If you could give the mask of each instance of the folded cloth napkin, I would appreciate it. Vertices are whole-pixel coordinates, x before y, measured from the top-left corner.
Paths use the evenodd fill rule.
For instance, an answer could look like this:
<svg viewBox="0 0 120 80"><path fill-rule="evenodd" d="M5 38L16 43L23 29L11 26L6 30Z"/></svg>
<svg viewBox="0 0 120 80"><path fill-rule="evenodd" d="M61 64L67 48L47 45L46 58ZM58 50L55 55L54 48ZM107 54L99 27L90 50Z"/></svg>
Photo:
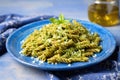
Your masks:
<svg viewBox="0 0 120 80"><path fill-rule="evenodd" d="M16 14L7 14L5 15L1 15L0 18L0 55L2 55L6 50L6 49L5 45L7 37L13 32L20 27L24 25L32 22L37 21L48 19L55 16L50 15L52 16L47 15L37 16L24 16Z"/></svg>
<svg viewBox="0 0 120 80"><path fill-rule="evenodd" d="M116 49L112 55L107 59L95 65L88 67L80 69L75 70L63 71L51 71L47 72L47 76L49 80L120 80L120 56L119 47L116 47Z"/></svg>

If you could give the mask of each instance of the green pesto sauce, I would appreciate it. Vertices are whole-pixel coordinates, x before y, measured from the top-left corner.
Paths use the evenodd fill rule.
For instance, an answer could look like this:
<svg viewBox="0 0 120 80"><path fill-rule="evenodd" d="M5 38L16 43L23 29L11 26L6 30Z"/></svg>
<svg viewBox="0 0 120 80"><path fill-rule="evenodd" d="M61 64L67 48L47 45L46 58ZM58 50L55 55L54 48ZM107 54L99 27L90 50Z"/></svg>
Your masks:
<svg viewBox="0 0 120 80"><path fill-rule="evenodd" d="M52 23L45 25L40 29L38 30L36 30L27 37L23 43L21 47L22 47L22 54L33 57L38 58L40 60L45 61L49 63L65 63L80 62L84 62L89 60L89 57L93 56L95 53L99 53L102 49L102 46L101 48L100 44L101 39L97 32L92 34L81 24L75 20L74 20L71 22L65 21L68 23L59 23L61 24Z"/></svg>

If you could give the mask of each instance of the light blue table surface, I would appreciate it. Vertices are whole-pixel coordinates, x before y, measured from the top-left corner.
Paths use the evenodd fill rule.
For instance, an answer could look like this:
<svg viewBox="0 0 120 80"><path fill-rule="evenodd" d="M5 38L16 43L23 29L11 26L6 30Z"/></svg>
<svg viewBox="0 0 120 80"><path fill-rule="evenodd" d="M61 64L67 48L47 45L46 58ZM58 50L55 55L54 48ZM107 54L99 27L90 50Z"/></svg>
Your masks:
<svg viewBox="0 0 120 80"><path fill-rule="evenodd" d="M62 13L68 18L72 18L77 19L86 20L88 21L87 13L88 3L89 0L0 0L0 15L12 13L26 15L54 15L58 16L61 12ZM4 55L0 56L0 80L48 80L47 76L46 78L46 73L44 71L28 67L29 66L24 66L24 65L19 63L12 58L9 53L6 52ZM104 27L106 28L112 32L115 37L116 41L117 41L117 45L119 45L120 47L120 25L115 25L117 26L109 27Z"/></svg>

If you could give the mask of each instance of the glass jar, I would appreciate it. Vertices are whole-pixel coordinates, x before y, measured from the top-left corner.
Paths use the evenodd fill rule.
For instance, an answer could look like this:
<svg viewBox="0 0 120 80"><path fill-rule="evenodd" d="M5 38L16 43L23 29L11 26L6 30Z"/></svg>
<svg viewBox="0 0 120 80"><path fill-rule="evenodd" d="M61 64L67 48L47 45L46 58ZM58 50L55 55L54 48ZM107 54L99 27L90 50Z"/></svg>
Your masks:
<svg viewBox="0 0 120 80"><path fill-rule="evenodd" d="M92 1L88 8L88 17L90 21L98 24L104 26L110 26L117 25L119 22L119 11L118 2L116 2L120 0L90 0Z"/></svg>

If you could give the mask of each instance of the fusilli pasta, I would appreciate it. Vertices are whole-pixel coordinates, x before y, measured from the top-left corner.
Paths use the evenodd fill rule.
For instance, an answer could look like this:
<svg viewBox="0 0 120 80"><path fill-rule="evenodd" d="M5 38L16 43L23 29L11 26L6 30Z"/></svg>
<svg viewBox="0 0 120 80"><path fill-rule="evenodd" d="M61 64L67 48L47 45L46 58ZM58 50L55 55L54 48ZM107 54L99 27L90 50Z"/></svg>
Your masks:
<svg viewBox="0 0 120 80"><path fill-rule="evenodd" d="M43 61L47 61L49 63L65 63L80 62L84 62L89 60L89 57L93 56L95 53L99 53L102 49L102 47L100 45L101 38L100 37L98 34L99 33L92 33L86 28L81 24L75 20L73 20L73 21L66 24L67 23L59 24L52 23L45 25L41 29L37 30L36 30L28 36L25 40L22 45L22 54L26 55L27 56L32 56L39 59Z"/></svg>

